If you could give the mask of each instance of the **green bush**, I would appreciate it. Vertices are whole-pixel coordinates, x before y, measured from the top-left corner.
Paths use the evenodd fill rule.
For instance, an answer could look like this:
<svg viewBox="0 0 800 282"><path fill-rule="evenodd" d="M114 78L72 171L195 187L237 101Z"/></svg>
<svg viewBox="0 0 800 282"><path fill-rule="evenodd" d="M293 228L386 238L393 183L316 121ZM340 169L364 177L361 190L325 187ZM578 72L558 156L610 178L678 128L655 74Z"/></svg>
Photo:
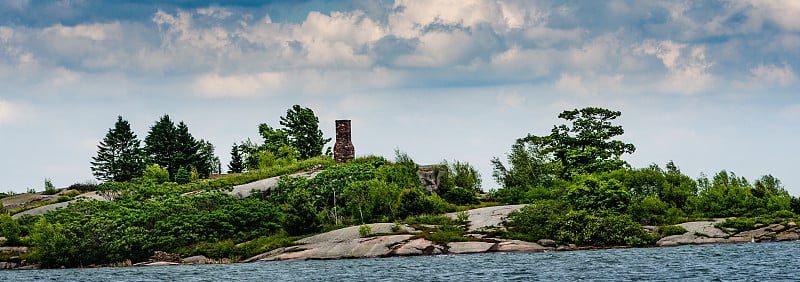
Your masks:
<svg viewBox="0 0 800 282"><path fill-rule="evenodd" d="M14 246L20 244L20 235L21 231L19 223L15 220L9 215L5 214L0 214L0 237L5 237L6 239L4 245L10 246Z"/></svg>
<svg viewBox="0 0 800 282"><path fill-rule="evenodd" d="M675 235L680 235L684 234L689 231L682 227L683 226L675 225L664 225L666 226L661 226L657 229L662 237L670 236Z"/></svg>
<svg viewBox="0 0 800 282"><path fill-rule="evenodd" d="M478 199L475 191L471 189L468 189L456 186L452 188L443 195L444 199L449 202L458 205L471 205L480 203Z"/></svg>
<svg viewBox="0 0 800 282"><path fill-rule="evenodd" d="M372 234L372 230L370 226L366 224L363 224L359 226L359 235L362 237L367 237L371 235Z"/></svg>

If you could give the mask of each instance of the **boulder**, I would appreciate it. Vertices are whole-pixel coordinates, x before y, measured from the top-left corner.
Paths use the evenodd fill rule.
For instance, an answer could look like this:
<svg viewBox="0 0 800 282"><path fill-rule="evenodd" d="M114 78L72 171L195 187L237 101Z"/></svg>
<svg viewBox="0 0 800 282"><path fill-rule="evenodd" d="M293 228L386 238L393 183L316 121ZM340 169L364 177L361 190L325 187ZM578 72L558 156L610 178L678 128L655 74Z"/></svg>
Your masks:
<svg viewBox="0 0 800 282"><path fill-rule="evenodd" d="M185 264L208 264L212 262L213 261L204 256L200 255L196 256L193 256L182 259L181 262Z"/></svg>
<svg viewBox="0 0 800 282"><path fill-rule="evenodd" d="M327 242L341 242L361 238L361 236L359 232L360 226L352 226L350 227L344 228L320 234L298 240L297 242L303 244L313 244ZM373 224L368 224L373 234L388 233L392 233L396 225L395 223L375 223ZM410 233L416 231L408 225L400 225L400 229Z"/></svg>
<svg viewBox="0 0 800 282"><path fill-rule="evenodd" d="M504 223L507 217L510 212L518 210L525 205L507 205L505 206L497 206L481 208L469 210L469 232L477 231L495 228L504 228ZM446 216L452 219L457 219L457 213L447 213Z"/></svg>
<svg viewBox="0 0 800 282"><path fill-rule="evenodd" d="M538 244L545 247L550 247L554 248L557 247L557 243L553 240L549 239L541 239L537 241Z"/></svg>
<svg viewBox="0 0 800 282"><path fill-rule="evenodd" d="M715 238L727 238L731 236L713 225L724 221L724 219L717 219L713 221L706 221L686 222L677 225L682 227L688 231L687 234L700 234L707 235L704 237Z"/></svg>
<svg viewBox="0 0 800 282"><path fill-rule="evenodd" d="M478 253L482 253L490 251L494 247L495 243L481 242L452 242L447 245L447 252L455 254Z"/></svg>
<svg viewBox="0 0 800 282"><path fill-rule="evenodd" d="M137 265L140 266L167 266L180 265L180 263L163 261L157 261L155 262L148 262L143 264Z"/></svg>
<svg viewBox="0 0 800 282"><path fill-rule="evenodd" d="M775 238L776 241L792 241L800 239L800 235L798 233L794 232L781 232L776 235Z"/></svg>
<svg viewBox="0 0 800 282"><path fill-rule="evenodd" d="M442 254L443 252L441 247L426 239L422 238L418 238L407 242L395 248L391 253L393 255L403 256L424 255L433 255Z"/></svg>
<svg viewBox="0 0 800 282"><path fill-rule="evenodd" d="M403 242L408 240L414 235L390 235L368 238L359 238L341 241L322 242L289 248L285 249L282 253L260 259L265 261L278 260L295 260L318 259L362 258L388 256L394 248Z"/></svg>
<svg viewBox="0 0 800 282"><path fill-rule="evenodd" d="M504 240L494 245L491 251L502 252L535 252L553 250L555 247L545 247L539 244L535 243L517 240Z"/></svg>
<svg viewBox="0 0 800 282"><path fill-rule="evenodd" d="M725 243L730 241L726 238L699 236L692 232L688 232L680 235L674 235L665 237L656 242L656 246L665 246L688 245L706 244L715 243Z"/></svg>
<svg viewBox="0 0 800 282"><path fill-rule="evenodd" d="M14 269L18 267L19 266L17 263L11 262L0 262L0 269Z"/></svg>

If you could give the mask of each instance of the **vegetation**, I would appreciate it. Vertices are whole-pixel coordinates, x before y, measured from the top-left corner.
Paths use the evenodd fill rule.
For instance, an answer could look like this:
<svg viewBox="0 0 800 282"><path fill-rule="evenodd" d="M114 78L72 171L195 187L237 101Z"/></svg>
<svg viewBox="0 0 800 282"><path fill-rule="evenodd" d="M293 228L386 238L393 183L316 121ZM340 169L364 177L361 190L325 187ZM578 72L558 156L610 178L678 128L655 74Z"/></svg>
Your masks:
<svg viewBox="0 0 800 282"><path fill-rule="evenodd" d="M625 132L612 122L622 113L599 108L565 111L559 115L566 123L555 127L545 136L528 135L515 141L506 162L493 158L493 177L503 188L482 196L479 172L467 162L453 161L438 165L439 190L430 191L421 185L418 166L407 154L397 151L393 160L378 156L363 156L339 165L321 151L330 138L324 138L312 110L294 105L281 120L281 130L262 123L258 129L265 142L259 145L248 140L232 146L229 171L235 173L222 178L204 179L212 171L221 169L211 143L194 139L182 121L176 126L165 114L151 129L142 148L121 116L100 145L92 169L104 183L74 184L57 199L8 212L0 217L0 234L8 245L28 245L34 248L27 258L46 267L83 266L145 260L157 250L185 255L205 255L212 258L246 258L275 248L290 246L300 237L345 226L358 226L361 237L373 234L368 224L378 222L404 222L424 231L414 236L442 244L473 239L464 236L470 223L467 208L497 204L480 200L529 205L509 215L508 232L495 235L531 241L551 238L559 243L587 246L651 246L659 237L687 232L675 224L696 218L735 217L717 225L726 230L754 229L757 224L785 223L798 218L800 200L789 196L778 179L768 174L752 182L724 169L710 178L693 179L683 174L675 163L632 169L620 156L634 152L635 146L615 139ZM71 199L80 191L97 191L114 201L75 201L67 207L38 216L24 216L16 220L9 216L25 209ZM241 200L226 193L237 185L277 176L281 177L276 187ZM140 149L148 157L118 166L123 146L132 159ZM289 176L297 171L322 170L312 178ZM660 226L658 236L645 232L641 225ZM459 211L455 220L440 214Z"/></svg>
<svg viewBox="0 0 800 282"><path fill-rule="evenodd" d="M145 166L144 156L144 152L136 135L131 129L130 124L119 115L114 127L110 129L104 138L99 144L97 154L91 163L94 176L103 181L111 181L124 182L140 176Z"/></svg>
<svg viewBox="0 0 800 282"><path fill-rule="evenodd" d="M748 217L777 214L772 221L796 218L797 209L792 207L793 199L781 185L778 179L770 175L763 176L752 184L744 178L723 170L718 173L710 180L703 176L695 180L683 174L673 162L666 163L665 170L654 164L647 168L633 169L619 157L635 150L634 145L612 139L623 134L622 127L611 123L621 113L599 108L585 108L578 110L565 111L558 116L570 123L554 127L549 136L529 135L516 141L508 157L508 167L497 158L492 160L494 167L493 177L504 186L492 195L495 200L506 203L527 203L532 205L510 215L510 237L531 240L547 238L563 243L598 246L621 245L639 245L651 243L653 239L643 232L640 224L656 225L673 224L696 218L729 217ZM665 227L665 234L681 231L674 227ZM742 224L753 227L752 220ZM733 221L730 225L741 227Z"/></svg>

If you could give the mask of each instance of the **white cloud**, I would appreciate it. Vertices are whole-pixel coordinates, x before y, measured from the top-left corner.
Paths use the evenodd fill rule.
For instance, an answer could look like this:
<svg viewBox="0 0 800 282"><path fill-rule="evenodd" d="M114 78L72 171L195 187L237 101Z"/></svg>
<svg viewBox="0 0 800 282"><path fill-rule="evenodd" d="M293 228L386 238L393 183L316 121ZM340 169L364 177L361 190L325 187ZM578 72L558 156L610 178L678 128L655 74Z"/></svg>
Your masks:
<svg viewBox="0 0 800 282"><path fill-rule="evenodd" d="M664 67L668 70L668 74L663 79L660 84L660 90L668 92L672 92L684 94L694 94L708 89L712 87L715 81L714 77L708 70L713 64L707 61L705 54L705 48L701 46L690 46L686 44L676 43L670 40L659 41L651 40L647 40L636 49L639 52L646 55L653 55L660 59Z"/></svg>
<svg viewBox="0 0 800 282"><path fill-rule="evenodd" d="M217 19L225 19L233 15L233 13L228 10L227 9L216 6L210 6L212 7L204 8L198 8L197 11L198 14L210 17Z"/></svg>
<svg viewBox="0 0 800 282"><path fill-rule="evenodd" d="M519 94L519 93L515 91L513 92L501 92L496 95L496 100L503 110L509 108L514 109L523 107L526 101L526 97Z"/></svg>
<svg viewBox="0 0 800 282"><path fill-rule="evenodd" d="M785 64L781 67L774 65L760 65L750 70L752 74L754 82L763 85L772 85L787 86L793 84L798 80L790 65Z"/></svg>
<svg viewBox="0 0 800 282"><path fill-rule="evenodd" d="M750 20L755 22L754 24L760 25L762 21L770 21L778 25L784 29L792 31L800 31L800 22L798 19L798 15L800 15L800 1L792 0L771 0L767 1L759 0L739 0L734 2L750 4L748 5L752 8L746 10Z"/></svg>
<svg viewBox="0 0 800 282"><path fill-rule="evenodd" d="M203 75L195 79L192 85L192 89L201 96L214 98L231 97L252 97L270 95L274 95L283 85L286 77L280 73L262 72L264 73L239 75L221 76L218 74L209 74Z"/></svg>
<svg viewBox="0 0 800 282"><path fill-rule="evenodd" d="M70 27L59 24L45 28L42 32L42 36L56 36L70 38L82 38L96 41L100 41L112 39L118 39L122 34L122 29L119 22L113 22L111 23L82 24Z"/></svg>
<svg viewBox="0 0 800 282"><path fill-rule="evenodd" d="M0 99L0 125L10 124L19 120L25 116L27 112L27 106L13 102L7 101Z"/></svg>

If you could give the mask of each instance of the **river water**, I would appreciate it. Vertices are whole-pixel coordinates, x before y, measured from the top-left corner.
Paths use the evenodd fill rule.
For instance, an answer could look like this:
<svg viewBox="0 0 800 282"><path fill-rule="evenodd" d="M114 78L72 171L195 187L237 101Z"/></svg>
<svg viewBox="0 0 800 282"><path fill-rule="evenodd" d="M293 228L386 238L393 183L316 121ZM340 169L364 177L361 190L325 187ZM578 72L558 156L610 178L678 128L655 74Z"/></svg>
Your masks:
<svg viewBox="0 0 800 282"><path fill-rule="evenodd" d="M77 269L63 269L24 271L0 271L0 281L416 281L529 281L533 280L562 281L588 280L599 281L800 281L800 241L793 242L687 246L658 248L616 249L561 252L529 253L501 253L339 260L318 261L262 262L246 264L178 266Z"/></svg>

